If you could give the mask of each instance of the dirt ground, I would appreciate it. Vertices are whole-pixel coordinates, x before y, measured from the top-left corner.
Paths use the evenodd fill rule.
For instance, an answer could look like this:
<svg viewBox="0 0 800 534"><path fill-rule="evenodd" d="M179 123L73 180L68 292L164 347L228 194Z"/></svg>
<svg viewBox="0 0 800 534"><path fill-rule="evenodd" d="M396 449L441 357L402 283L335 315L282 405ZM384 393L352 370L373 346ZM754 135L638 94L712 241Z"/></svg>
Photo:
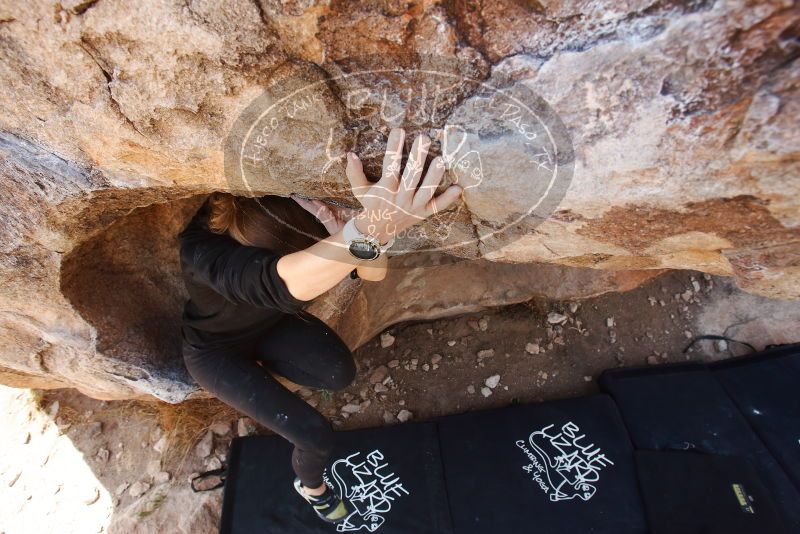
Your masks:
<svg viewBox="0 0 800 534"><path fill-rule="evenodd" d="M298 394L331 418L337 429L351 429L383 425L511 404L571 397L598 391L596 379L605 368L695 360L716 360L747 352L743 347L703 341L684 353L691 337L702 334L724 334L758 346L800 340L800 303L765 299L740 292L726 279L685 271L666 274L630 292L610 294L579 302L530 302L447 319L395 325L355 352L360 372L352 385L341 392L298 390ZM7 431L0 441L4 456L0 462L0 534L46 532L216 532L223 491L192 493L187 480L192 474L221 465L232 436L267 431L215 399L191 401L175 407L162 403L96 401L71 390L40 391L2 388L0 422Z"/></svg>

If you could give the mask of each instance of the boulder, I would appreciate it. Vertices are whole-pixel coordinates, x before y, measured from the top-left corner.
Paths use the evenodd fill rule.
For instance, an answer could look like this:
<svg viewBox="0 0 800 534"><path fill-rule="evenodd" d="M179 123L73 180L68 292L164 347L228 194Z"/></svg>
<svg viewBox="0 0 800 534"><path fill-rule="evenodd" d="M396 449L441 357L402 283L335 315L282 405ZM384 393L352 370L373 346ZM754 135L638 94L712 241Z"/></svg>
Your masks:
<svg viewBox="0 0 800 534"><path fill-rule="evenodd" d="M800 115L798 45L800 10L790 2L632 1L407 3L385 0L354 5L264 0L198 0L182 3L154 0L145 7L120 0L54 2L38 0L0 6L0 312L0 382L19 387L73 387L100 399L155 398L174 403L202 395L182 364L178 325L185 292L180 279L175 236L209 192L222 190L248 195L299 193L353 204L342 169L345 150L358 151L371 178L378 177L387 131L396 125L434 138L433 153L448 157L448 180L472 184L457 204L421 224L418 237L399 240L388 278L379 284L346 279L309 308L338 331L353 349L398 321L436 318L536 298L575 299L629 289L668 269L690 269L732 277L742 289L765 298L800 299L800 171L796 117ZM270 105L288 102L279 131L253 135L251 125L271 126ZM556 152L528 154L520 134L552 139ZM533 131L510 113L514 99L540 121ZM236 156L252 156L253 165L239 174ZM449 154L447 133L456 132L459 152ZM261 144L259 152L238 151L249 141ZM553 169L551 183L529 179Z"/></svg>

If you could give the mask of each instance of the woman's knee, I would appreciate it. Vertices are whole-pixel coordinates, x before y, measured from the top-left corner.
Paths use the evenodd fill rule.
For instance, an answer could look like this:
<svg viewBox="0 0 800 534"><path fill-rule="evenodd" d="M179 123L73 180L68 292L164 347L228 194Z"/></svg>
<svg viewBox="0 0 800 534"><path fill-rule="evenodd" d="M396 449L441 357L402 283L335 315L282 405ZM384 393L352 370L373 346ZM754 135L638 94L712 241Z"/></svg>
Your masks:
<svg viewBox="0 0 800 534"><path fill-rule="evenodd" d="M214 387L218 373L212 372L212 368L211 363L212 359L210 356L195 352L184 352L183 357L185 367L188 373L196 383L199 386L213 394ZM217 355L218 360L223 355Z"/></svg>
<svg viewBox="0 0 800 534"><path fill-rule="evenodd" d="M331 363L328 367L326 374L327 388L333 390L340 390L346 388L354 381L357 371L356 365L351 351L345 346L337 349Z"/></svg>

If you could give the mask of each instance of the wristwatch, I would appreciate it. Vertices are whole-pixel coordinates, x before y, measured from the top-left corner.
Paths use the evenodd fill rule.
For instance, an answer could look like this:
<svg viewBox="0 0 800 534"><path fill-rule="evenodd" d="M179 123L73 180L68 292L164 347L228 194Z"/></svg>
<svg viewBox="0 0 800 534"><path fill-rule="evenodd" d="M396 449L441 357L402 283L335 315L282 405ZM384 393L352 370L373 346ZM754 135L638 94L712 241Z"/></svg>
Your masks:
<svg viewBox="0 0 800 534"><path fill-rule="evenodd" d="M371 261L377 259L393 245L395 238L393 237L384 245L380 245L378 239L371 235L365 234L359 231L355 225L356 218L351 218L345 225L343 229L343 238L351 255L359 259Z"/></svg>

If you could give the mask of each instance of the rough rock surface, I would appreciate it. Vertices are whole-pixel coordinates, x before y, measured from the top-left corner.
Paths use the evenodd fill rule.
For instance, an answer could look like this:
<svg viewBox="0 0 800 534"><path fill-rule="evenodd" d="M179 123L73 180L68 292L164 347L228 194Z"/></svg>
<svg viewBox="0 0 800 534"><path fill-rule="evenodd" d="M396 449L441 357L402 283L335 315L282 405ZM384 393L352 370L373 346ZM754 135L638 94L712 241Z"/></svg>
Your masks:
<svg viewBox="0 0 800 534"><path fill-rule="evenodd" d="M800 9L790 1L709 1L635 0L627 2L407 1L382 0L364 3L250 0L130 3L121 0L39 1L0 4L0 260L0 380L6 384L39 387L73 387L98 398L157 397L174 403L196 393L179 357L177 325L183 293L178 274L174 236L205 193L233 188L225 177L224 140L243 110L277 80L298 79L311 83L359 69L413 65L417 55L437 54L458 74L503 88L528 88L547 100L565 124L574 145L574 177L556 212L539 225L527 220L506 232L453 251L454 256L477 259L434 266L407 256L384 284L364 286L348 279L315 304L311 311L335 326L354 348L392 322L446 315L543 296L578 298L632 287L663 269L693 269L732 277L746 291L771 298L800 299L800 192L797 117L800 113ZM389 123L350 120L338 97L348 81L324 83L316 120L293 122L292 137L276 140L274 161L256 193L332 195L312 179L320 162L300 156L319 140L318 119L346 132L335 147L355 146L374 176ZM518 187L517 156L502 153L503 138L489 143L504 172L485 189L465 195L463 209L452 223L454 235L479 235L505 218L507 206L496 199ZM480 110L481 96L465 91L438 105L439 123L407 130L433 132L453 116L485 133L493 126ZM398 93L408 81L375 75L374 85ZM345 184L339 159L329 171L340 186Z"/></svg>

